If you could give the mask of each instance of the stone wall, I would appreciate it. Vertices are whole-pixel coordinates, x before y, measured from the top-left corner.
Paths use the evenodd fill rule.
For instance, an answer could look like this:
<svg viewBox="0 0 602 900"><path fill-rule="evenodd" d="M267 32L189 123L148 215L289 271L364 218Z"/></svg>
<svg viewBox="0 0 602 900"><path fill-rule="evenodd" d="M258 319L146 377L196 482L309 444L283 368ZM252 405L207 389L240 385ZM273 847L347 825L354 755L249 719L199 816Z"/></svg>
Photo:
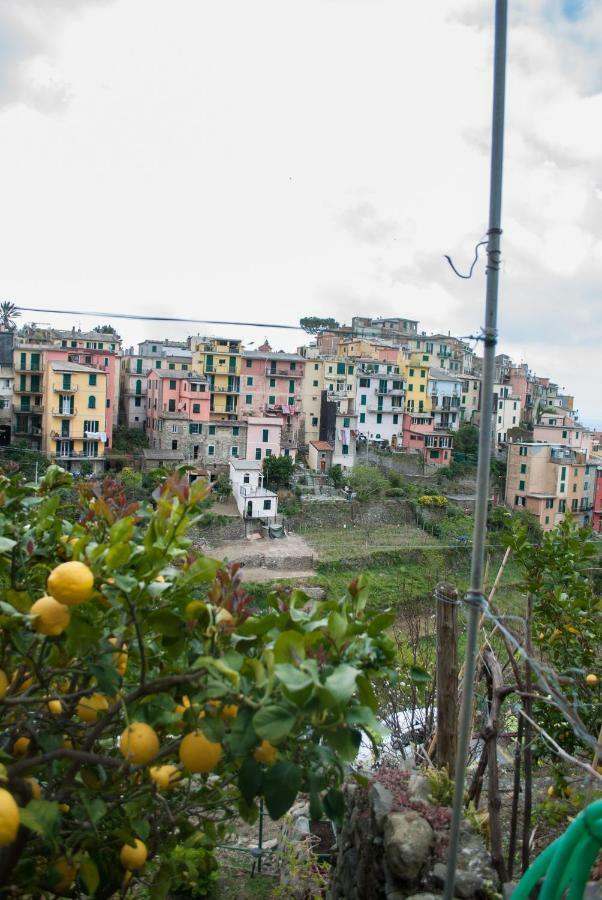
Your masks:
<svg viewBox="0 0 602 900"><path fill-rule="evenodd" d="M346 809L344 823L338 838L338 852L332 878L329 900L426 900L441 896L444 885L451 810L430 802L428 781L420 774L412 770L380 769L367 789L350 782L345 788ZM485 900L498 888L498 880L481 836L466 820L462 826L455 892L455 897Z"/></svg>
<svg viewBox="0 0 602 900"><path fill-rule="evenodd" d="M345 524L361 526L414 523L415 517L412 508L404 498L386 499L373 503L360 503L356 501L338 500L320 500L309 497L302 497L303 513L296 515L288 516L287 520L292 530L302 532L309 527L313 529L317 528L340 527Z"/></svg>

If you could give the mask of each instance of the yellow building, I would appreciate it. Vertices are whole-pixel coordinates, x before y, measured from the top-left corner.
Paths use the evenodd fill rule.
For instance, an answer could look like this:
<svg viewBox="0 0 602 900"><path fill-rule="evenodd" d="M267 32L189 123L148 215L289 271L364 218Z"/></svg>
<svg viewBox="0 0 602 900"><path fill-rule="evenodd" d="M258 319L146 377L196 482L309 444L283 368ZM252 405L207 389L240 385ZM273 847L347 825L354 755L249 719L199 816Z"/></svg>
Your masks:
<svg viewBox="0 0 602 900"><path fill-rule="evenodd" d="M242 341L226 338L192 338L192 369L199 374L205 374L208 380L211 399L210 412L212 420L237 420L239 412Z"/></svg>
<svg viewBox="0 0 602 900"><path fill-rule="evenodd" d="M404 377L406 386L405 403L405 412L410 413L431 413L432 407L428 388L429 382L429 374L431 363L431 356L427 353L418 352L404 353L400 350L399 359L399 368Z"/></svg>
<svg viewBox="0 0 602 900"><path fill-rule="evenodd" d="M336 401L338 409L350 414L354 412L356 393L356 365L354 360L337 357L327 358L307 358L303 383L303 408L305 420L304 443L319 440L322 392L326 391L326 400Z"/></svg>
<svg viewBox="0 0 602 900"><path fill-rule="evenodd" d="M104 454L108 436L106 430L107 390L107 374L103 371L75 363L50 359L46 361L43 382L42 451L63 467L76 473L81 471L83 462L91 464L93 473L101 472L104 467Z"/></svg>

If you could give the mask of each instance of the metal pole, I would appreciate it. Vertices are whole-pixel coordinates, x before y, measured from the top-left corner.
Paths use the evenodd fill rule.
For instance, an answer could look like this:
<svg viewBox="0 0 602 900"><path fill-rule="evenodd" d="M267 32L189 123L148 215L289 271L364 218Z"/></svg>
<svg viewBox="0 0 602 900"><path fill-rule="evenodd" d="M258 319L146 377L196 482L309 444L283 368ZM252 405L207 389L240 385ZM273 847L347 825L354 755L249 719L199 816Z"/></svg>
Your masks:
<svg viewBox="0 0 602 900"><path fill-rule="evenodd" d="M464 684L458 734L458 747L453 807L450 832L444 900L453 900L460 827L462 815L466 764L471 734L471 716L480 612L486 601L483 591L483 581L488 504L495 359L497 336L497 314L500 259L504 124L507 17L507 0L496 0L491 163L489 220L487 254L485 324L483 331L484 351L482 394L482 410L479 434L479 449L470 587L464 599L468 606L468 622L464 670Z"/></svg>

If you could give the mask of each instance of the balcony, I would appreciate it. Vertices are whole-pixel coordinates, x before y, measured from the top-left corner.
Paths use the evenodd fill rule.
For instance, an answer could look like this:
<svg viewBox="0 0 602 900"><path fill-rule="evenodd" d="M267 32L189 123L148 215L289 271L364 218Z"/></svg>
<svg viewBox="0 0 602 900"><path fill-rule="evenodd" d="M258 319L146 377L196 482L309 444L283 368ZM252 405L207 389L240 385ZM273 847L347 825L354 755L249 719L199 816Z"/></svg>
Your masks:
<svg viewBox="0 0 602 900"><path fill-rule="evenodd" d="M278 369L274 370L266 367L266 376L271 377L280 377L292 379L303 379L303 373L296 370L295 371L291 371L284 369Z"/></svg>
<svg viewBox="0 0 602 900"><path fill-rule="evenodd" d="M41 385L36 389L32 389L31 387L27 388L20 388L16 386L13 389L13 393L17 394L28 395L39 395L44 392Z"/></svg>
<svg viewBox="0 0 602 900"><path fill-rule="evenodd" d="M235 387L233 386L224 387L220 386L211 386L209 391L213 393L240 394L240 386Z"/></svg>
<svg viewBox="0 0 602 900"><path fill-rule="evenodd" d="M250 485L243 485L240 486L240 495L246 498L251 497L273 497L277 496L273 492L262 486L254 487Z"/></svg>
<svg viewBox="0 0 602 900"><path fill-rule="evenodd" d="M14 406L14 410L15 414L20 415L20 414L25 415L34 414L39 415L44 412L44 406L41 404L32 404L27 408Z"/></svg>
<svg viewBox="0 0 602 900"><path fill-rule="evenodd" d="M64 394L69 394L74 393L78 391L78 385L72 385L68 387L62 386L53 385L53 391L57 393Z"/></svg>
<svg viewBox="0 0 602 900"><path fill-rule="evenodd" d="M53 409L51 413L53 417L69 418L73 417L77 414L77 410L73 409Z"/></svg>
<svg viewBox="0 0 602 900"><path fill-rule="evenodd" d="M14 429L14 434L21 436L30 436L41 437L42 433L42 429L37 427L31 427L23 428L18 424Z"/></svg>
<svg viewBox="0 0 602 900"><path fill-rule="evenodd" d="M43 370L39 366L35 367L31 367L31 364L26 364L24 368L17 364L14 366L15 372L26 373L43 374Z"/></svg>
<svg viewBox="0 0 602 900"><path fill-rule="evenodd" d="M342 400L349 399L351 392L341 391L327 391L327 400L333 402Z"/></svg>
<svg viewBox="0 0 602 900"><path fill-rule="evenodd" d="M375 392L377 396L405 396L405 389L401 388L394 388L381 391L380 388L375 388Z"/></svg>
<svg viewBox="0 0 602 900"><path fill-rule="evenodd" d="M186 420L190 419L190 413L182 410L176 411L163 410L158 413L161 418L172 419L181 419Z"/></svg>

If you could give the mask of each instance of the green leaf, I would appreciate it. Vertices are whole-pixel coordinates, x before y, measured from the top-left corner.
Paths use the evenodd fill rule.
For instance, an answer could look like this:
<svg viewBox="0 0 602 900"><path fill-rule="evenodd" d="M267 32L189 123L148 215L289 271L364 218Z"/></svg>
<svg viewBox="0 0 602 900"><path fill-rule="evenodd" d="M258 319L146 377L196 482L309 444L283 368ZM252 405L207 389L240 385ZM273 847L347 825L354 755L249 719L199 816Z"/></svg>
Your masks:
<svg viewBox="0 0 602 900"><path fill-rule="evenodd" d="M333 673L326 680L323 686L335 703L340 705L347 703L354 693L356 688L356 678L361 674L359 669L344 663L337 667Z"/></svg>
<svg viewBox="0 0 602 900"><path fill-rule="evenodd" d="M357 678L357 684L359 699L364 706L367 706L375 712L378 707L378 702L370 681L365 674L360 674Z"/></svg>
<svg viewBox="0 0 602 900"><path fill-rule="evenodd" d="M156 873L152 883L150 887L149 900L167 900L172 881L172 874L171 869L167 864L162 864Z"/></svg>
<svg viewBox="0 0 602 900"><path fill-rule="evenodd" d="M304 659L306 654L304 636L298 632L289 630L281 633L274 646L274 657L276 663L298 662Z"/></svg>
<svg viewBox="0 0 602 900"><path fill-rule="evenodd" d="M409 670L409 676L412 681L417 684L423 684L427 683L432 680L432 676L424 669L418 666L412 665Z"/></svg>
<svg viewBox="0 0 602 900"><path fill-rule="evenodd" d="M112 545L128 542L134 536L134 528L130 518L124 518L119 520L110 528L109 535L109 540Z"/></svg>
<svg viewBox="0 0 602 900"><path fill-rule="evenodd" d="M348 625L347 618L337 611L332 611L328 618L328 629L338 647L342 641L347 631Z"/></svg>
<svg viewBox="0 0 602 900"><path fill-rule="evenodd" d="M276 613L270 613L262 617L252 616L236 628L236 634L242 636L260 636L265 634L271 630L279 621L280 615Z"/></svg>
<svg viewBox="0 0 602 900"><path fill-rule="evenodd" d="M94 861L89 857L81 862L79 870L80 877L83 881L87 891L90 895L94 895L99 885L100 879L98 869Z"/></svg>
<svg viewBox="0 0 602 900"><path fill-rule="evenodd" d="M81 801L86 810L90 820L93 824L97 824L102 819L106 813L107 807L103 800L99 798L89 798L84 795L82 795Z"/></svg>
<svg viewBox="0 0 602 900"><path fill-rule="evenodd" d="M281 760L268 768L264 776L263 794L268 812L272 819L279 819L288 811L294 802L300 787L302 778L301 770L291 762L287 760Z"/></svg>
<svg viewBox="0 0 602 900"><path fill-rule="evenodd" d="M334 730L328 732L325 737L328 743L339 755L345 762L353 762L357 755L361 742L361 732L357 729L341 726Z"/></svg>
<svg viewBox="0 0 602 900"><path fill-rule="evenodd" d="M253 725L256 732L259 737L273 743L277 742L281 740L290 733L295 723L295 717L284 707L273 704L264 707L257 711L253 717Z"/></svg>
<svg viewBox="0 0 602 900"><path fill-rule="evenodd" d="M59 820L59 802L39 800L31 800L26 807L19 809L20 819L22 825L39 834L46 839L50 839Z"/></svg>
<svg viewBox="0 0 602 900"><path fill-rule="evenodd" d="M116 573L113 575L116 586L122 591L127 594L131 593L138 585L137 579L129 575L124 575Z"/></svg>
<svg viewBox="0 0 602 900"><path fill-rule="evenodd" d="M225 743L233 757L247 756L257 744L257 735L253 726L253 711L247 708L238 709L239 711L232 726L230 733L225 739Z"/></svg>
<svg viewBox="0 0 602 900"><path fill-rule="evenodd" d="M5 537L0 537L0 553L6 553L12 550L12 548L16 545L16 541Z"/></svg>
<svg viewBox="0 0 602 900"><path fill-rule="evenodd" d="M133 552L133 546L128 543L122 543L114 546L108 551L104 561L107 568L114 572L116 568L125 565L130 559Z"/></svg>
<svg viewBox="0 0 602 900"><path fill-rule="evenodd" d="M388 628L396 621L396 613L393 611L388 611L375 616L370 622L367 630L369 635L373 637L376 636Z"/></svg>
<svg viewBox="0 0 602 900"><path fill-rule="evenodd" d="M241 794L246 802L251 804L255 798L261 793L261 789L263 777L263 771L261 767L253 757L248 757L244 760L239 773L238 784Z"/></svg>
<svg viewBox="0 0 602 900"><path fill-rule="evenodd" d="M182 619L172 612L168 610L160 610L150 614L148 618L149 626L162 635L169 637L177 637L181 634L183 627Z"/></svg>
<svg viewBox="0 0 602 900"><path fill-rule="evenodd" d="M293 694L297 692L305 690L308 686L312 686L314 681L311 675L305 672L289 663L283 663L275 666L275 673L282 684Z"/></svg>
<svg viewBox="0 0 602 900"><path fill-rule="evenodd" d="M337 788L331 788L323 798L324 811L339 829L341 826L345 808L343 792Z"/></svg>
<svg viewBox="0 0 602 900"><path fill-rule="evenodd" d="M249 804L241 797L238 803L238 809L240 817L247 823L252 825L257 821L259 814L259 808L257 803L255 802Z"/></svg>
<svg viewBox="0 0 602 900"><path fill-rule="evenodd" d="M204 556L200 556L178 577L178 586L183 587L191 587L195 585L208 582L213 581L217 572L223 565L222 561L214 559Z"/></svg>

